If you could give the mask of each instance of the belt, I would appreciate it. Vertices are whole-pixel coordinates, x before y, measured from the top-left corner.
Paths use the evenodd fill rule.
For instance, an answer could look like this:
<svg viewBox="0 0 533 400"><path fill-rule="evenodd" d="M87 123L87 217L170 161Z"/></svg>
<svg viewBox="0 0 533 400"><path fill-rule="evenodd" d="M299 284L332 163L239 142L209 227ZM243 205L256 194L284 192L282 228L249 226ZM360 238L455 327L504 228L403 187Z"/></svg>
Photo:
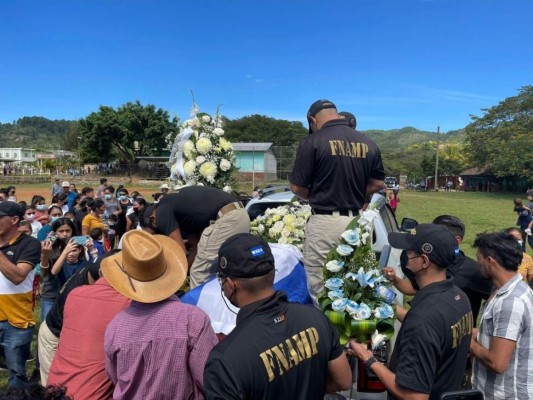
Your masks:
<svg viewBox="0 0 533 400"><path fill-rule="evenodd" d="M239 201L240 202L236 202L230 203L226 205L219 210L217 214L217 220L230 212L235 210L244 208L242 203Z"/></svg>
<svg viewBox="0 0 533 400"><path fill-rule="evenodd" d="M356 217L359 213L359 210L337 210L333 211L327 210L313 209L313 213L319 215L325 215L342 216Z"/></svg>

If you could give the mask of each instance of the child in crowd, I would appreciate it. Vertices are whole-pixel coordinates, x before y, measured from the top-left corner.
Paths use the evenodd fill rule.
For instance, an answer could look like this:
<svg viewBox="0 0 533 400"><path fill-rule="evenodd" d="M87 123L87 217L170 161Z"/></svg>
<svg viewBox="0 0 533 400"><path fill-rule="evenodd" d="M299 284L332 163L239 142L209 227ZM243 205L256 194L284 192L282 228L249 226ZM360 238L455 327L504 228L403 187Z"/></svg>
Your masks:
<svg viewBox="0 0 533 400"><path fill-rule="evenodd" d="M38 233L41 228L42 228L42 224L41 223L36 221L36 210L34 206L30 205L25 207L24 220L25 221L26 221L30 224L32 231L31 235L35 238L37 238Z"/></svg>
<svg viewBox="0 0 533 400"><path fill-rule="evenodd" d="M400 201L398 194L396 191L391 191L393 192L389 193L389 204L393 211L396 212L396 210Z"/></svg>
<svg viewBox="0 0 533 400"><path fill-rule="evenodd" d="M93 228L90 232L90 234L89 234L93 241L93 244L94 248L98 250L98 256L102 256L105 252L104 253L103 238L103 229L99 228Z"/></svg>

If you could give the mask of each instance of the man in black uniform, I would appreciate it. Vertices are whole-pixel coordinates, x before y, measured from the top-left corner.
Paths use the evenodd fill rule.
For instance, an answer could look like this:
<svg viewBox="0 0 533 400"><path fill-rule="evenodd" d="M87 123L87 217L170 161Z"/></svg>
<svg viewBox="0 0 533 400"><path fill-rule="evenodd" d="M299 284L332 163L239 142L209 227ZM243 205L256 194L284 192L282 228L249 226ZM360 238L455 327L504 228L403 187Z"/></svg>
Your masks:
<svg viewBox="0 0 533 400"><path fill-rule="evenodd" d="M455 285L465 292L470 302L475 326L477 322L482 300L488 298L492 290L492 284L490 280L482 276L477 262L464 254L459 247L465 235L465 226L459 218L451 215L440 215L434 219L432 223L445 226L452 234L456 240L455 257L454 262L447 268L447 277L453 277ZM415 276L410 270L404 268L406 260L402 260L402 269L407 279L399 279L395 276L393 267L388 267L384 270L385 276L392 280L395 286L403 293L409 295L414 295L419 289ZM402 258L405 258L405 254L402 254Z"/></svg>
<svg viewBox="0 0 533 400"><path fill-rule="evenodd" d="M180 189L175 193L165 195L160 201L155 209L155 232L168 236L176 241L186 251L182 236L182 232L187 235L189 249L190 287L194 288L205 281L209 275L208 269L212 262L217 256L217 252L220 246L226 239L235 234L249 232L250 228L250 219L242 204L231 195L219 189L203 186L188 186Z"/></svg>
<svg viewBox="0 0 533 400"><path fill-rule="evenodd" d="M291 190L301 198L308 199L314 214L308 221L305 232L304 253L304 262L309 292L316 303L317 296L324 290L322 272L324 260L329 250L338 244L342 233L366 202L369 196L383 188L385 175L379 149L376 144L359 132L353 130L346 119L341 119L334 104L327 100L320 100L312 104L307 115L311 135L301 141L290 179Z"/></svg>
<svg viewBox="0 0 533 400"><path fill-rule="evenodd" d="M323 399L326 392L333 392L349 388L351 383L351 372L336 330L322 312L311 306L288 303L286 293L273 290L274 274L274 258L267 243L257 236L250 234L238 234L227 240L220 249L218 258L211 271L216 272L223 292L232 304L240 308L235 329L211 351L204 372L205 399Z"/></svg>
<svg viewBox="0 0 533 400"><path fill-rule="evenodd" d="M408 259L407 266L415 275L420 289L411 302L411 307L404 318L391 359L389 368L377 361L365 345L351 341L349 353L358 357L384 384L391 398L428 399L439 399L443 392L459 390L462 382L467 361L473 325L473 318L469 302L465 294L453 282L453 278L446 279L446 267L454 263L455 241L453 236L446 227L435 224L420 224L409 233L390 232L388 238L392 247L406 250Z"/></svg>
<svg viewBox="0 0 533 400"><path fill-rule="evenodd" d="M352 113L343 111L344 112L339 112L339 116L344 119L348 121L348 125L355 130L356 130L357 123L356 118Z"/></svg>

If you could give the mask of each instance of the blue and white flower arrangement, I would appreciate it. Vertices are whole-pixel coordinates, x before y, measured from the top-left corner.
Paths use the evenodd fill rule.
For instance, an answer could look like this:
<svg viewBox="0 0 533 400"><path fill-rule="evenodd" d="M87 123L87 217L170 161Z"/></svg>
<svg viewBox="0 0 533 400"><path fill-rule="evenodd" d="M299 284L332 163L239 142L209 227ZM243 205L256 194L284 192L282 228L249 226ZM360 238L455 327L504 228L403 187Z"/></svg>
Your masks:
<svg viewBox="0 0 533 400"><path fill-rule="evenodd" d="M371 207L367 210L361 212L359 216L353 219L341 236L340 243L331 250L326 258L324 268L325 290L319 297L319 303L330 320L338 329L343 345L351 337L355 337L361 340L370 341L373 334L377 331L381 334L392 335L395 315L393 304L395 296L388 281L383 275L376 255L372 249L372 237L374 221L379 212Z"/></svg>

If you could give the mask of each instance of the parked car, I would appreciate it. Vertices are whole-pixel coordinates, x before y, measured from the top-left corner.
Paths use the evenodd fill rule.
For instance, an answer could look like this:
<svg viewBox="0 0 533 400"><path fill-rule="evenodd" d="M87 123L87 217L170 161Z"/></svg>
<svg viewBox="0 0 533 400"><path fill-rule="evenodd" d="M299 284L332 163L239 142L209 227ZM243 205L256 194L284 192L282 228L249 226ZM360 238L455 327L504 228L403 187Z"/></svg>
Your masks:
<svg viewBox="0 0 533 400"><path fill-rule="evenodd" d="M279 187L274 187L263 189L259 197L255 197L248 201L245 208L249 215L251 220L253 220L259 216L264 214L268 208L275 208L297 200L296 196L287 186L277 186Z"/></svg>
<svg viewBox="0 0 533 400"><path fill-rule="evenodd" d="M388 189L392 189L398 185L398 182L396 178L394 177L386 177L384 181L385 184Z"/></svg>

